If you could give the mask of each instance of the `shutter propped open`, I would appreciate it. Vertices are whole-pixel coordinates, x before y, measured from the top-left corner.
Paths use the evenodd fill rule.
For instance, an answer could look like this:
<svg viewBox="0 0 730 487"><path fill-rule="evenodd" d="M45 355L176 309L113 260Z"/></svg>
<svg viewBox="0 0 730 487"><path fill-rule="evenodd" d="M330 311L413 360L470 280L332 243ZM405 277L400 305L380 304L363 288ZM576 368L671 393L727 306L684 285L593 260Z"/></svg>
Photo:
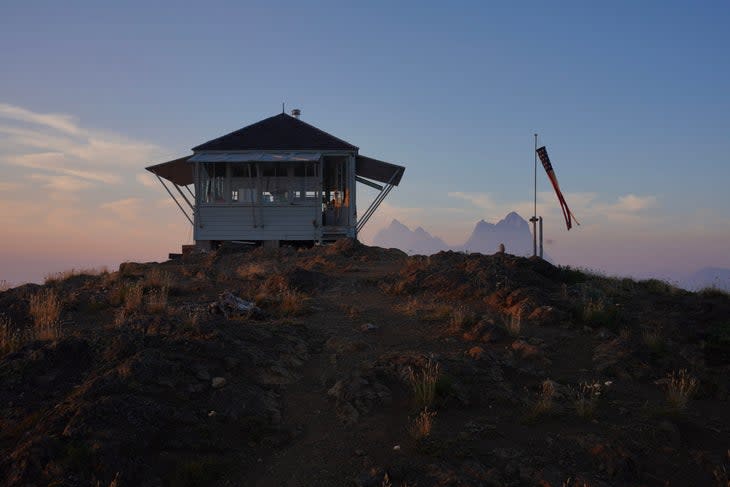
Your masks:
<svg viewBox="0 0 730 487"><path fill-rule="evenodd" d="M181 158L155 165L146 167L146 170L179 186L187 186L194 183L193 172L193 164L189 162L191 156L187 156Z"/></svg>
<svg viewBox="0 0 730 487"><path fill-rule="evenodd" d="M361 177L388 184L398 186L405 170L405 167L364 156L358 155L356 159L356 174Z"/></svg>

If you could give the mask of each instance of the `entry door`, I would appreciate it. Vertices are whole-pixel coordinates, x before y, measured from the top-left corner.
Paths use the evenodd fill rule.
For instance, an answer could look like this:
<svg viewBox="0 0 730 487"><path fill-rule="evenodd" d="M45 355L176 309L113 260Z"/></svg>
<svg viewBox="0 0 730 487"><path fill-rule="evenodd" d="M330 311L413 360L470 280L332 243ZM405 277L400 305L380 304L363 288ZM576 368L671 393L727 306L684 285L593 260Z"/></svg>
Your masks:
<svg viewBox="0 0 730 487"><path fill-rule="evenodd" d="M324 197L323 226L347 226L350 204L350 192L348 187L347 156L324 156L323 173L323 193Z"/></svg>

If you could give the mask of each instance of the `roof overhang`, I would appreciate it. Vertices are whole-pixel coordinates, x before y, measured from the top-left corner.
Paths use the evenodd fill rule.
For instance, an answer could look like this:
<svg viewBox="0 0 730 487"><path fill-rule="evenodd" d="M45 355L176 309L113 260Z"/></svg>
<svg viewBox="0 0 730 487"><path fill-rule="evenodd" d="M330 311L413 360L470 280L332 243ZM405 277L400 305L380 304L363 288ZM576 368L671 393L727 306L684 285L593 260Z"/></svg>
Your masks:
<svg viewBox="0 0 730 487"><path fill-rule="evenodd" d="M356 158L356 175L361 177L396 186L399 184L405 170L405 167L364 156L358 155Z"/></svg>
<svg viewBox="0 0 730 487"><path fill-rule="evenodd" d="M194 155L188 160L191 162L201 162L205 163L218 162L244 163L245 162L316 162L320 160L322 156L322 152L268 152L258 151L256 152L202 152Z"/></svg>
<svg viewBox="0 0 730 487"><path fill-rule="evenodd" d="M193 172L193 166L190 162L191 155L148 167L146 169L159 177L163 178L179 186L186 186L194 183Z"/></svg>

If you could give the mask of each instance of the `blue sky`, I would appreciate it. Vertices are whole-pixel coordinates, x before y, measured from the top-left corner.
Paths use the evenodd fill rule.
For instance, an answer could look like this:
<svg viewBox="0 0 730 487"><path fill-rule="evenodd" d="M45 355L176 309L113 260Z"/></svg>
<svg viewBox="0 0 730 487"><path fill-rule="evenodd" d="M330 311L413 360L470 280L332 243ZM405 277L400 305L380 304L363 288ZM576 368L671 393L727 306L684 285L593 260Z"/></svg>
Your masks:
<svg viewBox="0 0 730 487"><path fill-rule="evenodd" d="M47 256L46 267L113 264L121 259L161 259L190 235L177 211L159 201L166 195L138 174L145 165L188 153L190 147L281 111L281 102L303 110L303 119L360 147L361 153L407 165L405 179L370 226L371 233L395 216L411 226L419 225L453 243L464 240L478 219L495 221L514 208L527 217L526 203L532 198L533 132L547 146L566 198L583 226L566 232L545 175L539 172L539 212L545 216L549 251L559 262L623 274L674 274L706 265L730 267L726 249L730 240L728 146L730 6L727 2L521 2L518 6L484 2L345 3L199 2L182 5L131 1L107 6L100 2L4 2L0 10L0 108L0 213L0 220L12 235L0 247L0 280L38 279L39 269L23 275L33 261L22 243L34 240L33 248ZM18 134L22 127L55 143L38 144ZM85 243L112 250L87 254ZM66 243L46 249L43 245L56 237ZM44 187L48 196L30 195L33 188ZM26 223L47 218L42 230ZM98 223L73 226L72 219Z"/></svg>

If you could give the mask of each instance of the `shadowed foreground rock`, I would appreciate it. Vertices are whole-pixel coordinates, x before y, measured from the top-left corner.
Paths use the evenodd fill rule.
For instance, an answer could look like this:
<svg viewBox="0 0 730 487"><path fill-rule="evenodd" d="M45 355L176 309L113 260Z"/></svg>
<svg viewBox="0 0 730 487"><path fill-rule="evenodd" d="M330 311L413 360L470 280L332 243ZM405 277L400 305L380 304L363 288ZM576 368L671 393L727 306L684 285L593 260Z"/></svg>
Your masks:
<svg viewBox="0 0 730 487"><path fill-rule="evenodd" d="M611 279L507 254L486 255L445 252L426 258L343 241L331 246L309 249L222 251L159 264L124 263L118 272L96 275L73 275L43 286L27 285L0 293L0 311L5 324L0 346L0 484L11 486L344 486L508 486L721 485L729 469L730 298L722 293L690 294L660 282ZM53 288L63 305L56 339L38 340L28 302L43 288ZM671 381L681 369L688 384Z"/></svg>

